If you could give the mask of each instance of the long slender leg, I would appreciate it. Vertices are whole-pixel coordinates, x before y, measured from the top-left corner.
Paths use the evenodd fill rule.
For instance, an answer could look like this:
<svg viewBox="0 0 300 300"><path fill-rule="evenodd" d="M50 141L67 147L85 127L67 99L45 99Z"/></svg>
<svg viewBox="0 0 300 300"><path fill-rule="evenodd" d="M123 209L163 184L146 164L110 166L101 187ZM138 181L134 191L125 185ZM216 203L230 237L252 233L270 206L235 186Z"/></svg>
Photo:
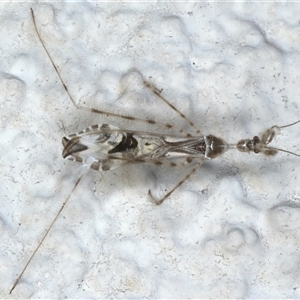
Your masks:
<svg viewBox="0 0 300 300"><path fill-rule="evenodd" d="M34 251L30 257L22 271L18 277L16 281L11 289L9 293L11 294L19 282L30 263L42 244L53 226L60 214L68 202L70 198L70 197L78 185L84 175L83 173L76 182L73 188L68 196L62 205L60 209L57 213L55 217L48 228L43 237Z"/></svg>
<svg viewBox="0 0 300 300"><path fill-rule="evenodd" d="M49 59L57 74L59 79L66 91L74 106L78 109L85 110L94 113L96 113L111 117L115 117L124 119L129 120L136 121L144 123L153 124L159 125L168 129L174 129L174 128L171 124L167 123L158 122L150 119L144 119L136 117L127 116L115 113L105 111L84 106L78 105L75 101L71 95L58 70L50 54L45 46L44 42L38 30L36 25L35 16L33 11L31 8L31 12L33 23L39 39ZM186 135L183 130L179 131L179 132ZM180 113L176 108L174 109L179 113ZM168 105L171 107L173 106Z"/></svg>
<svg viewBox="0 0 300 300"><path fill-rule="evenodd" d="M146 81L144 81L145 86L148 88L165 103L173 110L188 124L193 128L197 135L201 135L201 131L197 128L193 122L181 112L173 105L166 99L161 95L161 90L159 90L150 83Z"/></svg>
<svg viewBox="0 0 300 300"><path fill-rule="evenodd" d="M192 176L201 165L205 159L201 158L184 178L177 183L172 189L161 198L156 200L152 194L151 190L148 191L149 196L150 196L156 205L160 205L178 188L188 179Z"/></svg>

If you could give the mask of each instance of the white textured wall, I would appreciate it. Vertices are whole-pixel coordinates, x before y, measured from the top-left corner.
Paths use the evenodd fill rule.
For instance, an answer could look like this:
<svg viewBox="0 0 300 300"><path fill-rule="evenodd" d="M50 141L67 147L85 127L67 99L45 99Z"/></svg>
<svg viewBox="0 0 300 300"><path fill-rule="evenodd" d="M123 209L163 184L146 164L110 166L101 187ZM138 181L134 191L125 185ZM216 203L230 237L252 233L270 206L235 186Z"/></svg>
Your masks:
<svg viewBox="0 0 300 300"><path fill-rule="evenodd" d="M275 124L283 125L300 119L299 77L300 47L300 3L142 3L91 3L41 4L1 3L0 16L0 91L1 95L0 200L0 298L9 298L8 292L57 212L70 192L77 177L78 165L61 158L61 138L95 123L109 122L127 128L143 128L140 124L130 124L76 110L72 105L36 36L30 13L30 6L34 9L42 36L74 99L89 106L108 109L129 115L153 118L182 126L182 120L138 84L139 74L164 89L162 94L193 120L204 134L212 133L233 143L242 138L250 137ZM148 188L160 195L173 186L187 171L137 165L101 174L91 170L83 179L14 291L12 297L55 298L138 298L273 297L299 298L300 234L299 202L300 194L299 158L283 154L269 158L230 151L222 158L204 164L196 174L159 207L152 204L147 195ZM276 143L279 147L300 153L298 127L285 130Z"/></svg>

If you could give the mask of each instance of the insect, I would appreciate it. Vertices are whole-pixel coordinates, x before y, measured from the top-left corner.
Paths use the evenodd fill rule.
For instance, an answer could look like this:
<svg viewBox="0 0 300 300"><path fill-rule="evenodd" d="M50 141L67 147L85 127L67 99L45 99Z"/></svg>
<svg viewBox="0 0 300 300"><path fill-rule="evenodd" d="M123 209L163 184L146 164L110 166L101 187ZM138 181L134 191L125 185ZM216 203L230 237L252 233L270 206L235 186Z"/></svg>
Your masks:
<svg viewBox="0 0 300 300"><path fill-rule="evenodd" d="M278 132L282 129L295 125L300 122L300 120L290 124L282 126L275 125L263 132L261 136L255 136L251 139L243 139L234 144L227 143L224 139L211 135L202 135L200 131L192 121L191 121L166 99L162 96L162 92L146 80L143 85L148 89L153 92L155 96L165 103L176 113L195 131L195 136L180 130L178 135L165 135L153 132L148 132L128 130L107 124L100 124L91 126L77 133L67 136L62 139L63 149L62 157L81 163L86 170L91 169L99 171L108 171L123 165L144 163L146 164L163 165L171 167L176 167L184 165L192 165L190 171L169 191L157 200L149 189L148 193L156 205L160 205L179 187L195 173L204 161L216 158L220 156L229 149L236 149L241 152L250 153L250 152L261 153L267 156L274 156L279 152L283 152L294 155L299 157L300 155L283 149L269 146ZM33 23L39 39L44 49L69 97L74 106L79 109L86 110L92 113L102 114L123 119L134 122L140 122L159 125L166 128L171 128L172 125L165 123L161 123L151 120L125 116L92 108L79 106L74 100L67 88L41 37L37 28L33 11L31 10ZM53 225L69 200L72 194L78 185L84 173L82 173L40 242L28 261L15 283L10 292L11 293L19 282L31 261L34 256L47 236Z"/></svg>

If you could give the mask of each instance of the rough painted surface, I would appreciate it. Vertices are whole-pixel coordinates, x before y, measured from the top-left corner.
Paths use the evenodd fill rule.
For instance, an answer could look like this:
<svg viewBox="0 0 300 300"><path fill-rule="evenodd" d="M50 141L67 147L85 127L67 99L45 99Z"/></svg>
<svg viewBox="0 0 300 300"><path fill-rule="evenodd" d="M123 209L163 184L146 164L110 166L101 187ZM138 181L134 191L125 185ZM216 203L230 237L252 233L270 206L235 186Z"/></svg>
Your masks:
<svg viewBox="0 0 300 300"><path fill-rule="evenodd" d="M299 298L299 243L300 211L299 158L281 154L273 158L244 154L231 151L218 160L205 163L196 174L159 207L152 204L147 195L148 189L161 196L186 174L187 169L178 170L137 165L100 174L91 170L83 179L13 293L13 298L141 298L199 298L282 297ZM163 89L163 95L194 121L204 134L210 133L234 143L243 138L252 137L274 124L283 125L300 119L299 77L300 49L299 3L160 3L100 3L32 4L41 34L74 99L82 104L134 116L153 118L173 124L193 133L179 118L141 85L141 76ZM8 292L55 215L70 192L77 177L78 165L61 159L61 138L93 124L106 122L127 128L159 131L159 128L107 118L76 110L61 85L38 40L32 23L29 4L2 3L0 15L1 47L0 51L1 135L0 163L1 167L0 203L0 297L9 298ZM299 152L299 126L285 130L275 143L279 147Z"/></svg>

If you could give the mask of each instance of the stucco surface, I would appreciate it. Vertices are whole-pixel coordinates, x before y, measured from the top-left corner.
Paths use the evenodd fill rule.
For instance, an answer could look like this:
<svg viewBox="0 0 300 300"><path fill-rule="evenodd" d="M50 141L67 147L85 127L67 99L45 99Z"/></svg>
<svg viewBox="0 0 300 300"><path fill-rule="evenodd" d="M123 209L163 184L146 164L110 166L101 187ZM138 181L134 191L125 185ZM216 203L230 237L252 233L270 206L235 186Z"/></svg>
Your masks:
<svg viewBox="0 0 300 300"><path fill-rule="evenodd" d="M194 135L194 131L177 115L140 84L142 77L163 90L162 94L194 122L203 134L214 134L233 144L242 138L253 137L273 125L284 125L300 119L299 80L300 48L299 3L84 3L51 3L45 4L1 3L0 18L0 97L1 101L0 194L0 298L25 298L242 298L299 298L300 187L299 180L299 157L281 153L274 157L240 153L233 149L217 160L208 161L160 206L155 206L147 194L150 188L156 196L163 195L189 172L189 166L179 169L137 164L103 173L89 171L84 177L10 297L9 291L77 180L80 166L61 157L61 138L96 123L109 123L126 129L168 133L163 128L93 114L75 108L60 82L36 35L30 13L30 6L35 11L37 24L49 52L75 101L86 106L169 123ZM299 125L284 130L273 143L278 147L299 153Z"/></svg>

